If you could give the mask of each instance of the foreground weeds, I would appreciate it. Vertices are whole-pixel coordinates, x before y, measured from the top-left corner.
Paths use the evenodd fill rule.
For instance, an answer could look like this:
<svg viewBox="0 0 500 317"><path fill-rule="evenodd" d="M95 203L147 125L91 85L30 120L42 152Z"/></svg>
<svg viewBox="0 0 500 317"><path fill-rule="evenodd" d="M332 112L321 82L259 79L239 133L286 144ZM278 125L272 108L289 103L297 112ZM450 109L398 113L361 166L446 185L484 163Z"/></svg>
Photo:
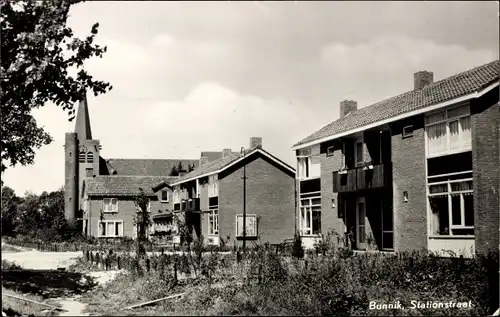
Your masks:
<svg viewBox="0 0 500 317"><path fill-rule="evenodd" d="M192 263L192 270L197 270L196 278L176 279L172 270L134 269L120 276L114 281L85 296L89 312L104 315L318 315L394 316L403 315L409 316L436 315L476 316L491 313L492 297L496 296L492 278L498 278L498 254L488 258L479 256L472 259L443 258L418 252L384 255L379 253L355 255L344 252L330 252L303 260L271 252L266 246L242 256L221 256L215 253ZM424 302L472 302L472 308L409 309L412 300ZM149 307L143 307L126 311L124 307L184 292L184 298L166 300ZM381 303L393 303L399 300L405 309L370 310L370 301Z"/></svg>

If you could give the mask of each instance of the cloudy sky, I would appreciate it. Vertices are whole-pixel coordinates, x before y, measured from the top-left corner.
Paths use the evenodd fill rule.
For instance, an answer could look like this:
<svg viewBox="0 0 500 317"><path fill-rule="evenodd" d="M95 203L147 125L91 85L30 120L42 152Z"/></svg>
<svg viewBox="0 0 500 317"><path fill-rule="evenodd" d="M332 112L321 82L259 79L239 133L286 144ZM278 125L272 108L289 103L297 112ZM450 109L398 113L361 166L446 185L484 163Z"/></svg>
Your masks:
<svg viewBox="0 0 500 317"><path fill-rule="evenodd" d="M421 70L433 71L435 81L499 58L498 2L182 2L93 2L75 4L68 22L79 37L88 34L93 23L100 22L98 43L108 46L108 52L103 58L89 61L86 66L95 77L112 83L114 89L106 95L88 98L93 136L101 141L104 158L198 158L202 150L238 149L248 145L250 136L262 136L264 148L291 164L295 165L291 145L337 118L339 102L345 99L357 100L359 108L412 89L414 72ZM56 140L37 152L34 166L9 168L2 179L20 195L29 189L36 193L58 189L64 182L64 133L74 130L74 123L69 123L67 114L55 106L50 105L34 113L37 119Z"/></svg>

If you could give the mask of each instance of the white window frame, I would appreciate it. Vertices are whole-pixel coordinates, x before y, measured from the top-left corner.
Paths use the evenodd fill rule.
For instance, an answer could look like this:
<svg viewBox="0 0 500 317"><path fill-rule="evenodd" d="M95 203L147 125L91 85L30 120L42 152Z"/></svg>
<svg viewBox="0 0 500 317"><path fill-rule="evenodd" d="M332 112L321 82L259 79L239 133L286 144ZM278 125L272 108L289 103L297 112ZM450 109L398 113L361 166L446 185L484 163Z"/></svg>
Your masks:
<svg viewBox="0 0 500 317"><path fill-rule="evenodd" d="M111 197L107 198L103 198L102 203L102 207L103 213L118 213L118 201L120 201L116 198L112 198ZM114 206L116 208L113 208L113 199L116 203Z"/></svg>
<svg viewBox="0 0 500 317"><path fill-rule="evenodd" d="M442 110L432 112L426 115L425 120L425 140L426 158L436 157L468 151L472 150L472 128L470 127L469 133L464 133L462 127L462 119L469 118L469 125L471 125L471 118L470 105L468 104L455 105L452 107ZM430 127L442 124L446 124L446 149L440 152L434 153L430 153L428 132ZM459 133L458 137L460 146L455 149L451 149L451 142L450 123L454 122L457 121L459 126L458 133ZM428 123L428 118L440 113L444 113L444 119L432 123ZM449 112L459 108L468 110L462 114L450 117Z"/></svg>
<svg viewBox="0 0 500 317"><path fill-rule="evenodd" d="M123 237L124 224L123 220L114 219L112 220L106 220L98 221L97 224L97 237L102 238L106 238ZM114 223L113 229L113 234L108 234L107 229L108 227L108 223ZM115 233L116 227L116 223L121 223L121 225L118 236ZM101 234L100 225L104 223L105 233L107 234L103 235Z"/></svg>
<svg viewBox="0 0 500 317"><path fill-rule="evenodd" d="M211 209L209 212L207 219L208 221L208 235L211 236L218 236L219 232L219 210L217 209ZM213 223L211 222L213 219Z"/></svg>
<svg viewBox="0 0 500 317"><path fill-rule="evenodd" d="M444 236L461 236L459 235L454 235L452 230L461 229L475 229L475 226L465 226L465 209L464 194L470 194L474 195L473 190L474 183L471 190L452 191L452 183L460 183L469 181L473 182L473 178L468 178L456 179L444 181L427 183L426 193L429 207L428 210L428 218L430 219L429 226L429 236L443 237ZM435 224L433 222L434 218L432 214L433 213L432 208L430 205L430 197L447 196L448 202L448 226L449 231L448 235L444 234L434 233ZM452 195L460 195L461 225L453 225L453 216ZM430 194L430 186L437 185L442 185L447 184L447 191L445 192ZM466 173L472 173L472 171L465 171L467 172L462 172L431 176L430 178L458 175ZM475 212L474 208L472 212Z"/></svg>
<svg viewBox="0 0 500 317"><path fill-rule="evenodd" d="M160 196L160 201L164 203L168 203L170 198L170 191L167 189L163 189L162 191L161 189ZM163 194L165 191L167 196L166 199L162 199L164 198L163 195Z"/></svg>
<svg viewBox="0 0 500 317"><path fill-rule="evenodd" d="M216 173L215 175L211 175L209 176L208 193L208 197L215 197L219 196L218 176Z"/></svg>
<svg viewBox="0 0 500 317"><path fill-rule="evenodd" d="M175 188L177 189L174 189L173 194L173 203L176 204L180 203L181 201L180 197L180 193L179 188Z"/></svg>
<svg viewBox="0 0 500 317"><path fill-rule="evenodd" d="M297 178L301 180L315 179L321 177L321 163L313 163L313 160L319 160L320 156L320 149L318 145L314 147L309 148L302 150L300 150L297 156ZM314 174L313 164L317 170Z"/></svg>
<svg viewBox="0 0 500 317"><path fill-rule="evenodd" d="M345 142L342 142L342 146L341 161L341 170L345 169L347 168L346 161L346 146Z"/></svg>
<svg viewBox="0 0 500 317"><path fill-rule="evenodd" d="M303 197L299 197L299 220L300 236L318 236L318 234L313 234L314 230L313 229L313 213L312 211L313 207L320 207L320 213L322 212L321 197L321 192L317 192L313 193L307 193L303 195L308 195L308 197ZM312 201L314 199L320 199L320 202L317 204L313 204ZM307 220L308 216L310 220L310 227L307 227ZM303 201L309 201L309 205L303 205ZM316 194L318 195L309 197L312 194ZM320 233L321 233L321 228L318 228ZM304 221L302 216L304 212Z"/></svg>
<svg viewBox="0 0 500 317"><path fill-rule="evenodd" d="M246 224L247 228L249 224L249 219L253 219L254 228L253 232L254 230L255 235L249 235L247 230L246 238L254 238L258 236L258 230L257 215L255 214L246 214ZM239 233L238 230L238 225L239 221L243 222L243 214L237 214L235 217L235 222L236 226L235 227L235 231L236 237L243 237L243 232Z"/></svg>

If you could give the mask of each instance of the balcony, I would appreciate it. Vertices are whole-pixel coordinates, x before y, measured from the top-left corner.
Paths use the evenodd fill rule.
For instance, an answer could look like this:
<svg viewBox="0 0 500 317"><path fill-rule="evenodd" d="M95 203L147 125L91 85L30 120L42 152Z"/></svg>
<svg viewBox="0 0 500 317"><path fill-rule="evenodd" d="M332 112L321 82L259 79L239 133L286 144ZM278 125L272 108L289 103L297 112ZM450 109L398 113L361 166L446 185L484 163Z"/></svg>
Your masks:
<svg viewBox="0 0 500 317"><path fill-rule="evenodd" d="M200 209L200 198L191 198L187 200L184 200L181 205L182 209L180 210L187 212L199 211Z"/></svg>
<svg viewBox="0 0 500 317"><path fill-rule="evenodd" d="M364 190L388 187L392 184L392 163L382 163L380 164L374 164L369 166L361 166L345 170L342 172L339 171L333 172L333 192L343 193L348 192L354 192Z"/></svg>

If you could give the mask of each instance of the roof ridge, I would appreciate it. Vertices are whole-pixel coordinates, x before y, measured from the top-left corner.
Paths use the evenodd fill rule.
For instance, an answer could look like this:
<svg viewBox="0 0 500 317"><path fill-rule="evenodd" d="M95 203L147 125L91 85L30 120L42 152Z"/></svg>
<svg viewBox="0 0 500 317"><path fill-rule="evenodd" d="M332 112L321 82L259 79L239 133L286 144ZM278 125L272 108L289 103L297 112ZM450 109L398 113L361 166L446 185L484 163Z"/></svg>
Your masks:
<svg viewBox="0 0 500 317"><path fill-rule="evenodd" d="M325 134L334 135L327 131L337 124L344 124L344 126L337 129L346 132L354 127L344 127L350 123L358 124L357 128L361 127L369 123L373 123L382 120L380 118L374 121L366 123L367 122L356 123L355 121L359 119L368 112L374 109L374 107L382 105L390 107L392 105L386 105L392 101L396 103L393 107L400 106L401 102L406 103L408 107L414 106L418 108L423 107L427 107L437 103L455 99L464 95L484 89L484 87L492 82L491 75L492 67L498 67L500 64L500 58L488 63L470 68L453 75L432 83L419 90L410 90L388 98L379 101L351 112L349 116L345 116L337 119L325 125L293 145L293 147L314 141L320 138L328 137L328 135L320 135ZM475 79L478 84L488 79L488 82L477 87L471 92L472 86L467 80L468 76L477 77L470 80L472 81ZM430 96L429 93L436 89L443 90L443 94L449 96ZM453 80L460 79L462 86L453 85ZM454 87L446 87L448 83ZM406 108L401 113L408 112ZM389 118L394 117L394 115L389 115ZM485 74L479 72L481 71L487 72Z"/></svg>
<svg viewBox="0 0 500 317"><path fill-rule="evenodd" d="M155 158L157 159L143 158L109 158L105 160L157 160L168 161L166 160L173 161L187 161L185 160L195 161L199 160L199 158L193 159L161 159Z"/></svg>

